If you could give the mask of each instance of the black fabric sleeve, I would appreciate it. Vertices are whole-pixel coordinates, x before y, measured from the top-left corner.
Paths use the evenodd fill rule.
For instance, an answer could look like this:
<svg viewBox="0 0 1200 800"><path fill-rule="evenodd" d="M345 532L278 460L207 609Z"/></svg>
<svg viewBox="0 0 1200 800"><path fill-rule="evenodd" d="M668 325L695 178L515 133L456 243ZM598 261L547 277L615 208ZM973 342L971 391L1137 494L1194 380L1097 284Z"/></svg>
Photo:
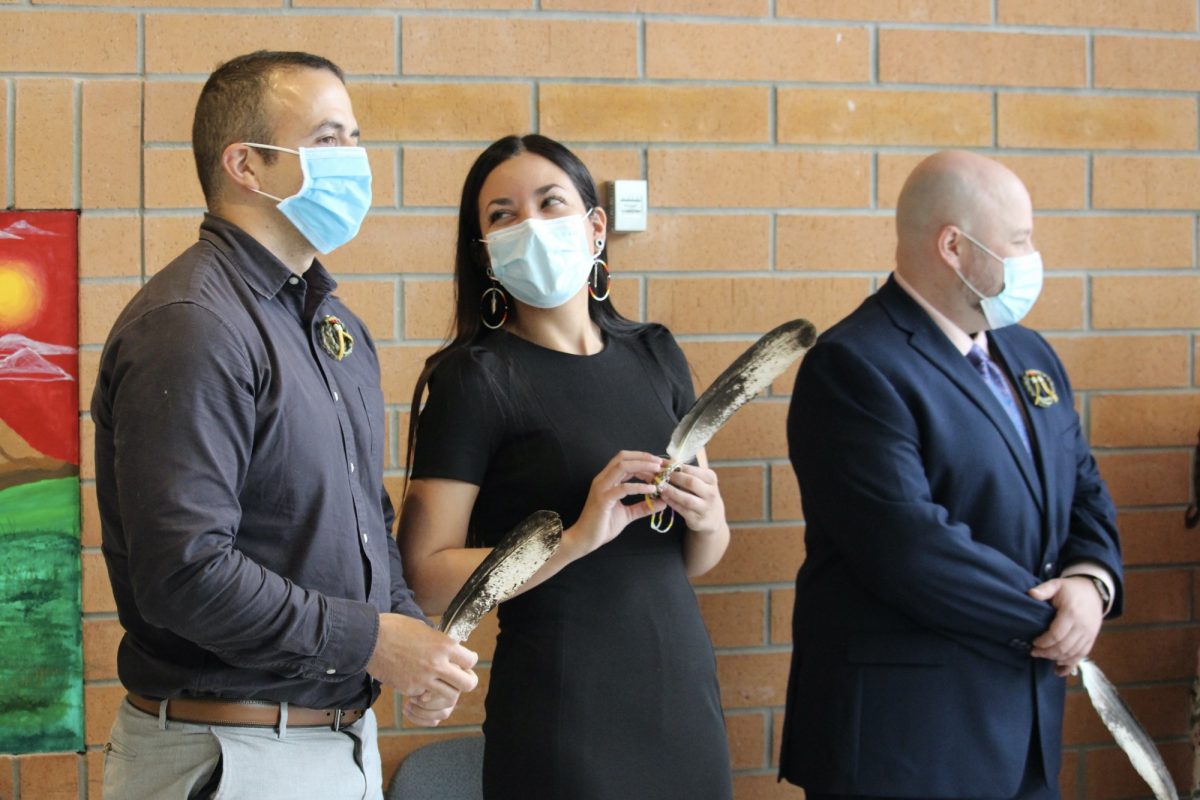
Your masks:
<svg viewBox="0 0 1200 800"><path fill-rule="evenodd" d="M650 324L645 327L641 337L654 360L662 369L661 379L667 382L672 403L672 411L677 421L691 408L695 401L695 394L689 365L683 352L668 329L660 324Z"/></svg>
<svg viewBox="0 0 1200 800"><path fill-rule="evenodd" d="M435 368L428 385L428 397L420 413L416 434L412 472L413 479L444 478L482 485L486 472L503 434L503 416L498 398L501 385L502 366L494 353L480 348L461 349L450 355Z"/></svg>

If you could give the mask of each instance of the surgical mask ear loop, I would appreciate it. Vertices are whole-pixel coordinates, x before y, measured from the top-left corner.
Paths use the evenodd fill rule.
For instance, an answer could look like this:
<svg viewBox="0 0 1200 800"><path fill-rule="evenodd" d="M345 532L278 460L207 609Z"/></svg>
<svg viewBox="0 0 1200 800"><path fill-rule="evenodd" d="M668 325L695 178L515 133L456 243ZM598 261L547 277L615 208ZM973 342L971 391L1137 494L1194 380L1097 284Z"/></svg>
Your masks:
<svg viewBox="0 0 1200 800"><path fill-rule="evenodd" d="M288 153L298 156L300 155L299 151L295 149L281 147L267 144L248 142L242 142L241 144L250 147ZM285 198L281 198L257 189L251 189L252 192L264 196L277 202L283 202Z"/></svg>

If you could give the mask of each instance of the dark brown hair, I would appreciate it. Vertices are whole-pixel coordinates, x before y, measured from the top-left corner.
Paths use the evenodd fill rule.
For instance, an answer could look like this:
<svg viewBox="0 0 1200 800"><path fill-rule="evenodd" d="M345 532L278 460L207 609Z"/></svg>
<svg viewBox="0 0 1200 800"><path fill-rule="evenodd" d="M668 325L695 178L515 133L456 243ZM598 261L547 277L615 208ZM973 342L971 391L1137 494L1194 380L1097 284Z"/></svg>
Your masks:
<svg viewBox="0 0 1200 800"><path fill-rule="evenodd" d="M481 295L492 284L487 275L489 262L479 222L479 196L487 177L502 163L526 152L547 159L566 173L588 209L596 208L600 203L595 183L588 169L576 155L557 141L537 134L523 136L507 136L493 143L478 157L470 169L464 183L459 209L455 269L456 302L452 337L448 343L428 358L415 386L411 405L408 442L405 467L411 469L421 400L431 374L442 361L459 350L468 349L489 332L480 318ZM639 330L644 326L619 315L609 297L602 301L590 299L588 305L590 317L607 334L621 334ZM513 319L518 310L510 302L508 319ZM598 255L607 262L607 246Z"/></svg>
<svg viewBox="0 0 1200 800"><path fill-rule="evenodd" d="M274 120L269 117L267 99L272 75L278 70L304 68L328 70L344 82L344 73L337 65L325 58L302 52L261 50L234 58L218 67L208 78L197 102L192 131L192 144L198 177L207 203L211 207L219 194L219 175L223 150L231 143L245 141L271 144ZM263 150L264 161L271 163L276 155L273 151Z"/></svg>

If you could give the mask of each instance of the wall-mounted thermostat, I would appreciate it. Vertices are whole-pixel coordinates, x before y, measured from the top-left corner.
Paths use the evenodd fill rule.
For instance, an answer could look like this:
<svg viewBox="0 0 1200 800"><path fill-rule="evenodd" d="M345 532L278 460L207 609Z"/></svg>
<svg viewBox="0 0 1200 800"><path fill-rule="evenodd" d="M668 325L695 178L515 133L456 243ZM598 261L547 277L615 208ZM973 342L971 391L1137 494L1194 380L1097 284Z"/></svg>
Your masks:
<svg viewBox="0 0 1200 800"><path fill-rule="evenodd" d="M648 205L648 191L647 182L643 180L615 180L608 183L608 205L607 209L610 229L617 232L630 231L644 231L647 227Z"/></svg>

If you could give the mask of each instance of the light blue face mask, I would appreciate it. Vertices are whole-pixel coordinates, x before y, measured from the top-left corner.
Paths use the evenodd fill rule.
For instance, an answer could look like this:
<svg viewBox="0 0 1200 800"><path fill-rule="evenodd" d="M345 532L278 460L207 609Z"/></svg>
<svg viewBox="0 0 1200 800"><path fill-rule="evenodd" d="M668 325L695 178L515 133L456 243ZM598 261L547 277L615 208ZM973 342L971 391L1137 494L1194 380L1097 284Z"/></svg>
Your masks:
<svg viewBox="0 0 1200 800"><path fill-rule="evenodd" d="M518 224L487 234L486 241L493 277L518 300L538 308L554 308L564 304L582 290L595 261L589 242L590 212L549 219L530 218Z"/></svg>
<svg viewBox="0 0 1200 800"><path fill-rule="evenodd" d="M285 199L257 190L253 190L278 202L277 208L320 253L326 254L355 238L371 204L371 172L365 148L355 146L319 147L292 149L257 143L245 142L246 146L279 151L299 155L304 180L297 193Z"/></svg>
<svg viewBox="0 0 1200 800"><path fill-rule="evenodd" d="M1035 251L1025 255L1013 257L1001 257L964 231L960 231L962 235L988 255L1002 262L1004 274L1004 284L1000 293L992 297L986 297L967 281L960 271L955 271L964 284L981 299L981 307L989 327L993 330L1018 323L1025 317L1038 298L1043 284L1043 263L1039 252Z"/></svg>

